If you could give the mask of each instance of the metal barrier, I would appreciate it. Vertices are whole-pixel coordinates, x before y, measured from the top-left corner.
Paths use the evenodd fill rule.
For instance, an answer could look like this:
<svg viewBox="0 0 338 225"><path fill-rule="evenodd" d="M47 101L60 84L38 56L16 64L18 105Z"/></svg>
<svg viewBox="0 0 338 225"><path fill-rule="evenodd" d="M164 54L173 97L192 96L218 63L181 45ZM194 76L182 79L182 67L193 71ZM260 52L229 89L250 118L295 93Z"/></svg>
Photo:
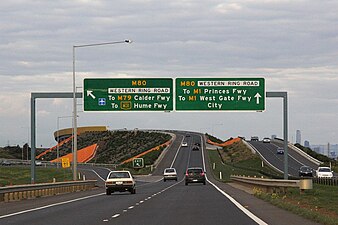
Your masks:
<svg viewBox="0 0 338 225"><path fill-rule="evenodd" d="M326 178L321 178L315 177L314 179L313 177L313 182L318 184L327 185L334 186L338 186L338 177Z"/></svg>
<svg viewBox="0 0 338 225"><path fill-rule="evenodd" d="M265 192L270 193L286 193L287 189L290 188L299 188L299 180L291 180L273 179L259 178L253 177L237 176L231 175L230 178L233 181L242 185L254 188L256 188L260 189Z"/></svg>
<svg viewBox="0 0 338 225"><path fill-rule="evenodd" d="M62 182L43 184L18 185L6 187L0 187L0 202L5 201L3 202L17 201L25 199L30 199L45 196L50 196L67 193L90 190L94 188L97 180L88 180L86 181L82 181Z"/></svg>

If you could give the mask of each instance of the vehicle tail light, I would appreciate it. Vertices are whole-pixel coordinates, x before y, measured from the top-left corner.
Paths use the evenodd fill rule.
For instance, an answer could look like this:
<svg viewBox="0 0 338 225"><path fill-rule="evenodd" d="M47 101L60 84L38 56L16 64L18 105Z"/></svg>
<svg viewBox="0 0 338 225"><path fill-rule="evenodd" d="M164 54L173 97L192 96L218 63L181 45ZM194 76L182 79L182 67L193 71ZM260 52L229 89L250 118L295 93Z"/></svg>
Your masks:
<svg viewBox="0 0 338 225"><path fill-rule="evenodd" d="M125 181L124 183L128 184L132 184L134 182L130 181Z"/></svg>
<svg viewBox="0 0 338 225"><path fill-rule="evenodd" d="M205 175L203 171L200 175L203 176Z"/></svg>
<svg viewBox="0 0 338 225"><path fill-rule="evenodd" d="M107 184L113 184L113 182L109 181L107 182L105 183Z"/></svg>
<svg viewBox="0 0 338 225"><path fill-rule="evenodd" d="M188 172L186 172L186 176L189 176Z"/></svg>

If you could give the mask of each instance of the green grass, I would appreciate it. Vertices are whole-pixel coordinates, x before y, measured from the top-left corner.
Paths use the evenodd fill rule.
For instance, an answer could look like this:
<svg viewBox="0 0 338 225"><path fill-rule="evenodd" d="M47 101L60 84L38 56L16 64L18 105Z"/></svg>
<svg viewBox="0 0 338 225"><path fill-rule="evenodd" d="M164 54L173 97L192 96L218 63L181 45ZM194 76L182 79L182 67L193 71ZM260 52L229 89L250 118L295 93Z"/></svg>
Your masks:
<svg viewBox="0 0 338 225"><path fill-rule="evenodd" d="M290 188L286 194L277 194L275 193L271 194L265 193L258 189L254 189L256 196L272 204L319 223L327 225L338 225L338 186L330 186L315 184L313 184L313 190L305 190L302 194L298 188ZM213 150L208 150L209 161L212 167L215 162L215 168L213 172L214 177L219 180L219 172L222 172L223 177L221 181L226 182L230 182L230 175L234 175L257 176L257 177L269 175L271 177L276 177L276 172L266 166L261 169L261 161L255 158L241 161L231 164L224 164L221 159L217 151Z"/></svg>
<svg viewBox="0 0 338 225"><path fill-rule="evenodd" d="M147 175L151 173L152 172L151 167L152 169L152 166L160 155L164 149L163 147L159 150L153 151L141 157L142 158L144 159L145 167L141 168L136 168L138 169L133 168L132 162L130 162L119 166L115 169L125 170L123 169L128 170L134 175Z"/></svg>
<svg viewBox="0 0 338 225"><path fill-rule="evenodd" d="M258 197L279 207L290 211L301 216L309 219L313 221L328 225L338 225L338 205L337 201L338 197L338 186L329 186L314 184L313 189L302 192L298 189L289 189L286 194L275 194L277 193L270 194L262 192L256 189L255 194Z"/></svg>
<svg viewBox="0 0 338 225"><path fill-rule="evenodd" d="M211 166L213 168L213 174L215 178L224 182L230 182L230 175L242 175L254 177L255 176L260 177L262 176L271 178L272 177L277 177L282 176L266 166L261 167L261 160L255 157L251 159L244 160L236 163L223 163L217 151L215 150L208 150L208 154ZM220 179L220 171L222 174L222 179Z"/></svg>
<svg viewBox="0 0 338 225"><path fill-rule="evenodd" d="M9 167L0 167L0 186L16 185L27 184L31 184L31 174L30 167L18 166L11 166ZM36 170L36 183L46 183L53 182L53 178L60 182L63 181L67 181L72 180L72 171L69 169L63 169L49 168L37 167Z"/></svg>

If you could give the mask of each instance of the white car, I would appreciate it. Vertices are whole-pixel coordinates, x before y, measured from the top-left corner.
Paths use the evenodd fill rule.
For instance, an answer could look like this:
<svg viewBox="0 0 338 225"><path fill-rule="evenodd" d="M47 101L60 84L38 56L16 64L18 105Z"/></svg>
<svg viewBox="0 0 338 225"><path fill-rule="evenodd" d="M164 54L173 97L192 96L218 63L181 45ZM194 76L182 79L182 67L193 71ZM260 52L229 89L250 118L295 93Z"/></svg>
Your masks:
<svg viewBox="0 0 338 225"><path fill-rule="evenodd" d="M263 143L270 143L271 141L271 139L267 137L266 137L264 138L263 139Z"/></svg>
<svg viewBox="0 0 338 225"><path fill-rule="evenodd" d="M188 143L186 142L182 142L181 146L183 147L187 147L188 145Z"/></svg>
<svg viewBox="0 0 338 225"><path fill-rule="evenodd" d="M333 176L333 171L329 168L331 167L318 167L318 169L316 171L316 177L321 178L332 178Z"/></svg>
<svg viewBox="0 0 338 225"><path fill-rule="evenodd" d="M177 173L175 169L176 168L167 168L164 170L163 177L163 181L166 182L166 180L173 180L177 181Z"/></svg>
<svg viewBox="0 0 338 225"><path fill-rule="evenodd" d="M108 175L106 180L105 182L106 194L109 195L114 192L116 191L123 192L128 191L132 194L135 194L136 192L135 182L130 172L128 171L111 171Z"/></svg>

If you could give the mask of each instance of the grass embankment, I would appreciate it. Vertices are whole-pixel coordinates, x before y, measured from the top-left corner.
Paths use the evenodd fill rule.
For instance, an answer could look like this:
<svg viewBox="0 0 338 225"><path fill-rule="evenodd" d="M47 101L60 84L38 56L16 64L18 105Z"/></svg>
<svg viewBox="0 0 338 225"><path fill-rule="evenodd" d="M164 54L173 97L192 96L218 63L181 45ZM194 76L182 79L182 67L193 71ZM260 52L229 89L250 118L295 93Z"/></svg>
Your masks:
<svg viewBox="0 0 338 225"><path fill-rule="evenodd" d="M313 189L311 190L307 190L301 193L298 188L288 189L287 193L272 193L274 194L265 193L258 189L254 189L254 195L279 207L290 211L301 216L320 223L328 225L338 225L338 186L329 186L314 184ZM208 151L209 158L211 165L215 164L215 168L213 171L214 177L219 180L219 173L222 172L222 177L221 181L226 182L230 182L230 175L236 175L255 176L259 177L262 176L270 178L279 177L283 177L282 176L266 166L262 168L260 159L255 155L241 143L226 147L219 151L213 150Z"/></svg>
<svg viewBox="0 0 338 225"><path fill-rule="evenodd" d="M150 152L141 157L144 161L144 167L142 168L133 168L133 162L130 162L120 165L116 168L111 168L109 169L116 170L128 170L134 175L147 175L152 173L152 167L158 158L166 147L167 146L162 146L155 150Z"/></svg>
<svg viewBox="0 0 338 225"><path fill-rule="evenodd" d="M215 178L226 182L230 182L230 175L236 175L255 176L260 177L262 176L270 178L277 178L283 176L263 164L262 168L262 160L257 155L252 153L243 142L238 142L226 147L221 150L210 150L208 151L210 162L214 172ZM220 171L222 174L222 179L220 179Z"/></svg>
<svg viewBox="0 0 338 225"><path fill-rule="evenodd" d="M31 172L29 167L15 166L12 166L8 167L0 167L0 186L17 185L26 184L30 184L31 182ZM65 181L69 181L72 180L72 171L69 169L44 168L43 168L36 168L36 183L48 183L53 182L53 178L55 178L57 182Z"/></svg>
<svg viewBox="0 0 338 225"><path fill-rule="evenodd" d="M255 190L255 196L281 208L285 209L301 216L309 219L316 222L327 225L338 225L338 186L329 186L314 184L313 189L311 190L307 190L301 193L299 189L288 189L287 193L276 193L270 194L262 192L259 190Z"/></svg>

